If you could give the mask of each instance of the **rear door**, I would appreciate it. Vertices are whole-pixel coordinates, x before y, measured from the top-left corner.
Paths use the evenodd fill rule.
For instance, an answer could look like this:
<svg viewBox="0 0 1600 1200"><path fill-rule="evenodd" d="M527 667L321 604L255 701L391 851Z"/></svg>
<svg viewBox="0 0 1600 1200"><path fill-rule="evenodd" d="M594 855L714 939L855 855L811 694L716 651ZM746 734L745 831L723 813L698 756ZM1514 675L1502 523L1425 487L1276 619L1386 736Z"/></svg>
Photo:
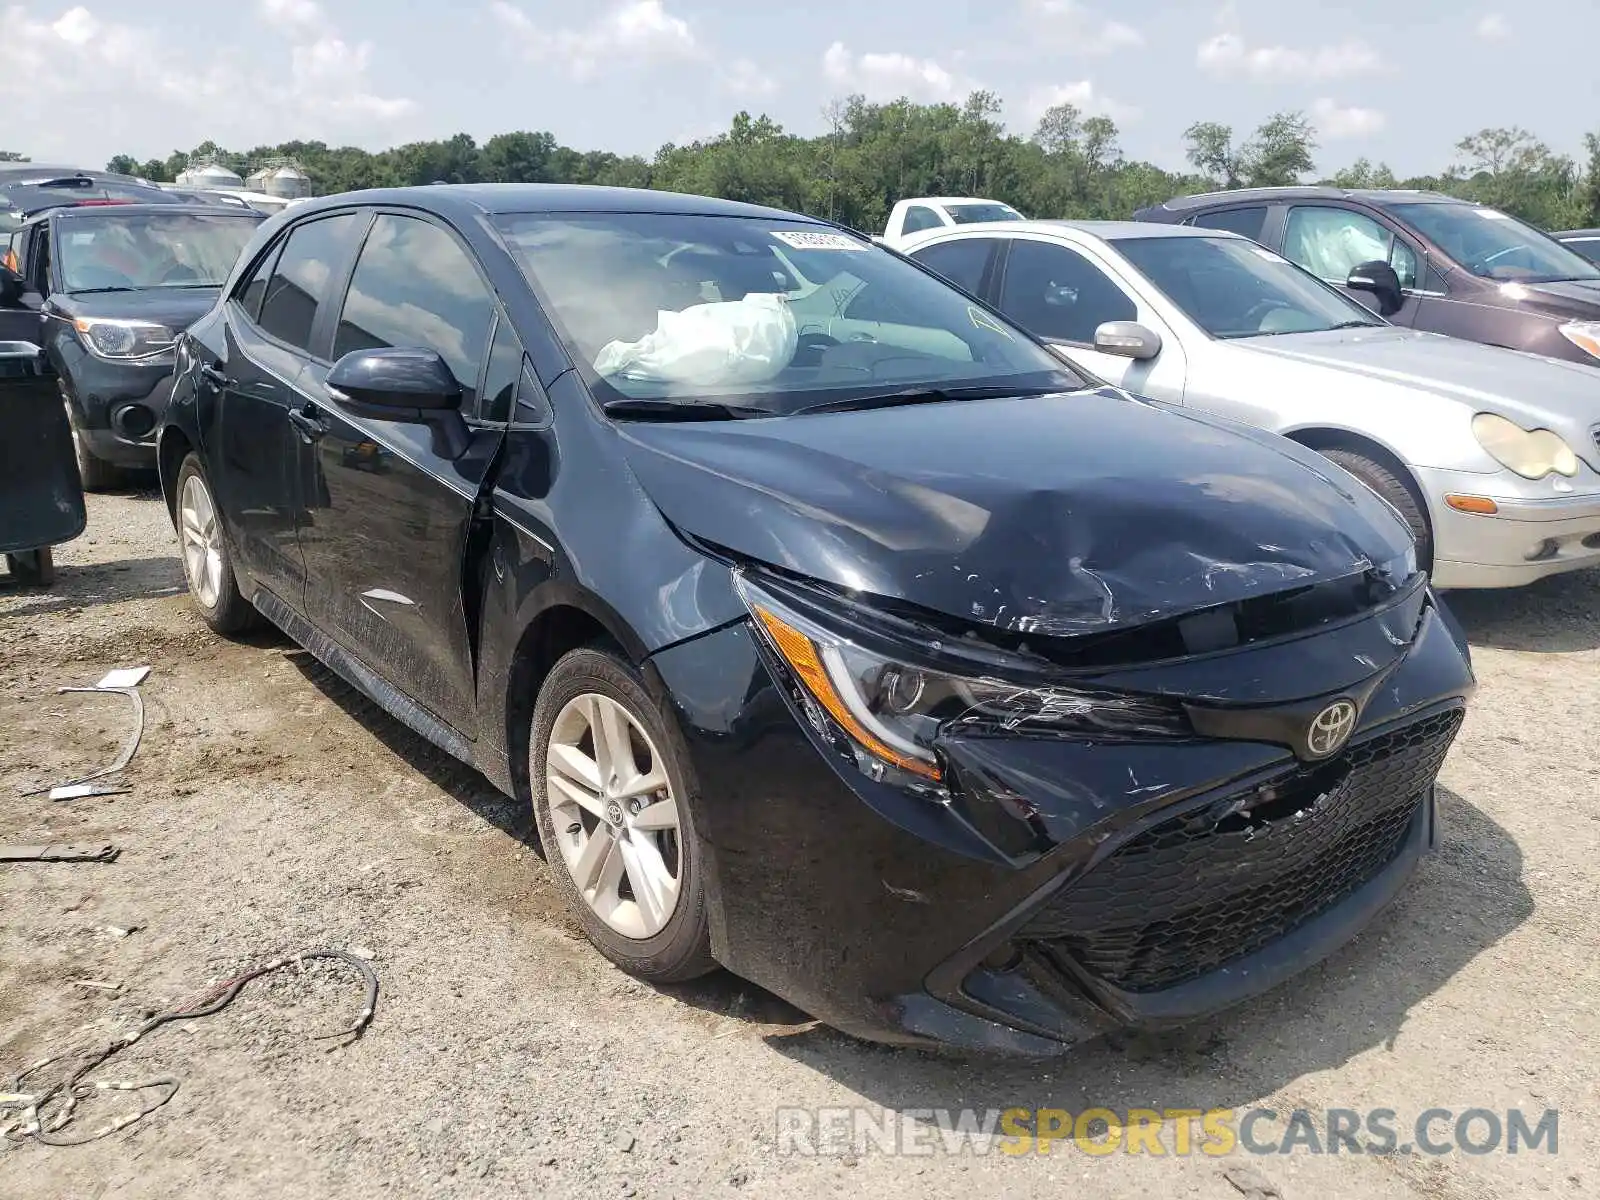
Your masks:
<svg viewBox="0 0 1600 1200"><path fill-rule="evenodd" d="M221 359L201 364L202 385L221 395L214 447L208 447L214 487L246 570L255 581L297 611L304 611L304 567L297 540L297 512L304 501L298 445L287 414L303 400L296 389L312 355L312 338L329 281L345 269L366 215L347 211L295 225L269 248L230 298L224 318L225 349Z"/></svg>
<svg viewBox="0 0 1600 1200"><path fill-rule="evenodd" d="M495 400L513 395L522 360L521 345L490 347L497 309L496 299L469 248L447 227L415 213L381 212L375 217L342 293L340 311L317 336L327 352L318 354L300 381L306 400L296 417L308 477L315 485L298 534L307 572L306 606L311 621L441 721L471 738L477 730L473 647L463 595L468 539L485 480L504 434L505 401L494 411ZM330 364L351 351L380 347L425 348L439 352L461 384L471 437L466 452L456 460L440 456L427 426L356 415L340 405L325 385ZM491 360L508 378L484 378ZM499 342L516 341L505 323ZM490 397L480 415L479 394Z"/></svg>

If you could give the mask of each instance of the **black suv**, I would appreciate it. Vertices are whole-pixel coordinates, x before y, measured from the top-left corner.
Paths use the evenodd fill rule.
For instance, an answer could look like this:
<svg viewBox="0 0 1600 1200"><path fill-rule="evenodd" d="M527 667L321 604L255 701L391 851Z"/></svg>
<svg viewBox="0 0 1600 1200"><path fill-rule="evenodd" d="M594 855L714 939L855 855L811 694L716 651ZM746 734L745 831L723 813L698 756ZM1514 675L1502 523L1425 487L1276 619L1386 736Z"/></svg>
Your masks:
<svg viewBox="0 0 1600 1200"><path fill-rule="evenodd" d="M1181 197L1135 213L1136 219L1225 230L1250 237L1373 307L1393 323L1504 347L1600 366L1600 267L1550 236L1488 206L1428 192L1295 187L1250 189Z"/></svg>
<svg viewBox="0 0 1600 1200"><path fill-rule="evenodd" d="M264 216L254 210L195 205L173 198L144 203L60 201L25 219L13 233L0 273L0 338L41 344L49 368L56 374L70 415L82 484L91 491L116 486L124 469L155 467L155 431L171 389L176 334L214 305L221 283Z"/></svg>
<svg viewBox="0 0 1600 1200"><path fill-rule="evenodd" d="M880 1039L1050 1051L1121 1023L1165 1023L1209 1012L1274 984L1345 942L1395 893L1434 838L1433 780L1459 725L1471 678L1464 645L1416 566L1410 531L1386 503L1320 456L1273 435L1095 388L1008 320L866 237L789 213L687 195L548 185L461 185L349 194L306 202L260 230L214 309L180 338L178 378L159 440L161 474L193 600L212 628L232 633L261 613L408 726L531 805L552 876L596 946L624 968L653 981L686 980L720 963L848 1031Z"/></svg>

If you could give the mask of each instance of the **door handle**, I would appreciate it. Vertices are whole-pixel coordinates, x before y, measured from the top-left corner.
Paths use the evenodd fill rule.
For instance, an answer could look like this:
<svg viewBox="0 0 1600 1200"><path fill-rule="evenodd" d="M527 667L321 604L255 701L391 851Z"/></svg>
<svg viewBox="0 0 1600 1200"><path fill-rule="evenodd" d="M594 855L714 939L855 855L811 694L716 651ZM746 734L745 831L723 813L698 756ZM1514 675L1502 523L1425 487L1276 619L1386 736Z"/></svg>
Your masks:
<svg viewBox="0 0 1600 1200"><path fill-rule="evenodd" d="M202 363L199 368L202 378L217 387L225 389L233 385L233 380L217 367L209 364Z"/></svg>
<svg viewBox="0 0 1600 1200"><path fill-rule="evenodd" d="M302 437L308 444L316 441L326 434L327 427L310 405L300 410L290 409L287 414L289 421L300 433Z"/></svg>

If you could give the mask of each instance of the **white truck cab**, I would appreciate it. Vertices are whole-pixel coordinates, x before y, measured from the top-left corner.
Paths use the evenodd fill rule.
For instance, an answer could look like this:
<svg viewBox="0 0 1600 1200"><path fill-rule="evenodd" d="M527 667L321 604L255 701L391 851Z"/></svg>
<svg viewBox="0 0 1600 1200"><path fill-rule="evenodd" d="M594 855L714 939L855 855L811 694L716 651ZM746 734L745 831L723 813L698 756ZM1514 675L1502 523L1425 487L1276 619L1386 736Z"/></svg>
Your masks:
<svg viewBox="0 0 1600 1200"><path fill-rule="evenodd" d="M999 201L973 197L919 197L900 201L893 208L883 235L878 240L898 250L907 237L927 230L965 224L1026 219L1017 210Z"/></svg>

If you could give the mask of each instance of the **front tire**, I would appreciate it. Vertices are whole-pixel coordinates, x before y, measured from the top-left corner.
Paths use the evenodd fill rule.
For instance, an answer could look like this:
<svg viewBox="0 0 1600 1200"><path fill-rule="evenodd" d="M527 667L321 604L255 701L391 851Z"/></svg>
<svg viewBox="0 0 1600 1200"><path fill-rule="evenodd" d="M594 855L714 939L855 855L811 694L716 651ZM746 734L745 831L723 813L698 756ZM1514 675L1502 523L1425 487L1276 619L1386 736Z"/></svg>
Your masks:
<svg viewBox="0 0 1600 1200"><path fill-rule="evenodd" d="M180 542L181 557L190 594L204 621L216 632L227 636L245 631L256 623L256 612L239 591L223 522L208 480L197 455L191 451L182 462L176 481L174 518Z"/></svg>
<svg viewBox="0 0 1600 1200"><path fill-rule="evenodd" d="M124 484L124 475L120 468L96 456L88 447L86 440L80 433L78 419L68 403L68 416L72 431L73 449L82 487L85 492L105 492L115 490Z"/></svg>
<svg viewBox="0 0 1600 1200"><path fill-rule="evenodd" d="M639 673L615 655L591 646L567 653L551 670L536 702L529 742L529 775L535 813L550 869L590 940L608 959L632 975L656 983L683 982L714 970L707 916L702 848L693 826L694 775L675 719L652 697Z"/></svg>
<svg viewBox="0 0 1600 1200"><path fill-rule="evenodd" d="M1433 557L1433 547L1431 530L1423 503L1408 482L1399 476L1388 466L1358 451L1340 448L1330 448L1322 451L1323 455L1368 486L1396 510L1411 530L1416 546L1418 568L1431 573Z"/></svg>

